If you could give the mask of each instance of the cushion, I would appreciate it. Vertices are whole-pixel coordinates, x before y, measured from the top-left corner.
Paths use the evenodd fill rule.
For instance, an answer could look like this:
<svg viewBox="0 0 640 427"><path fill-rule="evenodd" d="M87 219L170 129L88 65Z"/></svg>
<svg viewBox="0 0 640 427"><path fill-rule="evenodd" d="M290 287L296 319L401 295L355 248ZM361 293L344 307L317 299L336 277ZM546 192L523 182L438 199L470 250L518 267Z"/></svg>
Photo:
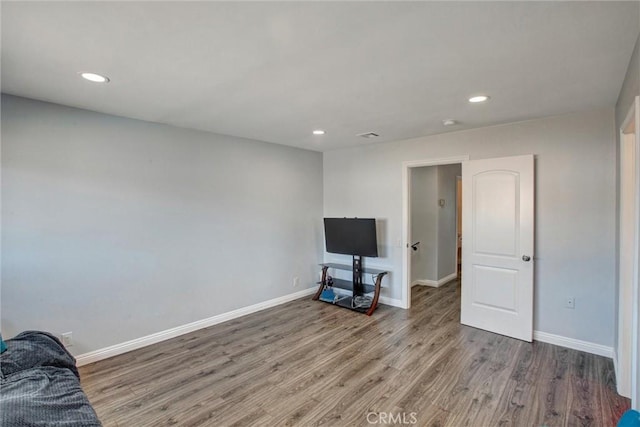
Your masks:
<svg viewBox="0 0 640 427"><path fill-rule="evenodd" d="M27 331L19 334L6 342L8 351L0 355L0 372L5 376L36 367L49 366L71 369L75 376L79 378L79 374L75 365L75 359L64 347L56 337L48 333L37 331Z"/></svg>

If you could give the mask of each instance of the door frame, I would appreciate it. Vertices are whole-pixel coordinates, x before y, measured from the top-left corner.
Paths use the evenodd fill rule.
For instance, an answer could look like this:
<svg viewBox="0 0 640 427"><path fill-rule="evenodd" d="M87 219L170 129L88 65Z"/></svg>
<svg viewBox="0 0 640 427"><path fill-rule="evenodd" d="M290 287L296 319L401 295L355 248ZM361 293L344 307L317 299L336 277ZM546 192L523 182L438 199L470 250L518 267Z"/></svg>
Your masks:
<svg viewBox="0 0 640 427"><path fill-rule="evenodd" d="M402 163L402 202L403 206L402 219L402 238L401 245L403 262L402 269L402 281L403 285L402 289L401 304L402 308L409 309L411 303L410 299L411 291L410 275L411 269L411 258L409 255L409 251L411 227L410 219L411 207L410 203L411 185L411 169L420 167L457 164L469 160L469 155L462 155L453 157L406 161Z"/></svg>
<svg viewBox="0 0 640 427"><path fill-rule="evenodd" d="M458 201L459 199L461 205L462 195L461 193L462 189L462 176L456 176L456 202L455 206L456 216L456 242L455 261L456 275L458 271L459 253L459 248L461 249L460 241L461 237L461 227L458 226L461 224L462 218L462 213L459 206ZM458 278L459 280L461 277L461 270Z"/></svg>
<svg viewBox="0 0 640 427"><path fill-rule="evenodd" d="M619 208L618 253L618 335L616 353L616 375L619 393L632 399L632 407L637 409L640 405L640 341L637 336L640 331L640 318L639 314L640 296L639 286L640 278L639 254L640 250L640 198L637 194L640 187L640 97L636 96L619 130L620 190ZM622 172L625 151L623 146L628 134L626 130L631 123L635 124L633 147L635 152L633 161L635 176L626 184L632 186L631 191L635 196L630 202L634 208L633 217L630 224L625 225L634 228L633 243L633 251L631 258L632 267L631 282L623 284L620 275L622 255L620 250L622 244L621 239L623 218L622 207L622 200L624 196L621 190L623 177ZM625 343L621 341L621 337L628 333L631 329L631 340ZM628 363L620 363L620 357L628 357ZM624 295L631 295L630 301ZM621 286L625 286L624 293Z"/></svg>

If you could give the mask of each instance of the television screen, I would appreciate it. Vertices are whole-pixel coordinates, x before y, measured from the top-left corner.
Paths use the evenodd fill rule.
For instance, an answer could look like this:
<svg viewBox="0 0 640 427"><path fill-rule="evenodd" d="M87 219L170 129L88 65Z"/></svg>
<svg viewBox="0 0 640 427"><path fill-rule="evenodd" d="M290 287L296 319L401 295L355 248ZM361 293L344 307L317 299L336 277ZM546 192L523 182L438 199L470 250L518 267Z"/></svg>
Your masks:
<svg viewBox="0 0 640 427"><path fill-rule="evenodd" d="M347 218L324 218L326 248L327 252L341 254L371 257L378 257L377 246L376 226L375 219Z"/></svg>

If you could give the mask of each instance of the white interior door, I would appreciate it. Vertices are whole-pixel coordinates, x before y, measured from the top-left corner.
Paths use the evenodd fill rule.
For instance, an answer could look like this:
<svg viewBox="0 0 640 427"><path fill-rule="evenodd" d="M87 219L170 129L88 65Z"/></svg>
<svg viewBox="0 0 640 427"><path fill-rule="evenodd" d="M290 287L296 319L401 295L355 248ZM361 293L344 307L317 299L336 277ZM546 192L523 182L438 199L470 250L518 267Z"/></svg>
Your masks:
<svg viewBox="0 0 640 427"><path fill-rule="evenodd" d="M532 342L533 328L534 205L534 155L512 157L469 161L463 162L462 169L463 191L462 218L465 237L462 244L462 296L461 323L470 326Z"/></svg>

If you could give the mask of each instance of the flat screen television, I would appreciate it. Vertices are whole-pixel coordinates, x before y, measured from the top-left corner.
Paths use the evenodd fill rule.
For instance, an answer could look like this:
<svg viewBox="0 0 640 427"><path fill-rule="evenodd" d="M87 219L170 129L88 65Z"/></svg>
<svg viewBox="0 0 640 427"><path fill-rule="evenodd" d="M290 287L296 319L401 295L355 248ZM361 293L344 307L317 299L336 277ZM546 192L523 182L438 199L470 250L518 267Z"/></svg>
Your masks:
<svg viewBox="0 0 640 427"><path fill-rule="evenodd" d="M371 218L324 218L325 238L326 248L327 252L341 254L370 257L378 257L377 240L375 219Z"/></svg>

